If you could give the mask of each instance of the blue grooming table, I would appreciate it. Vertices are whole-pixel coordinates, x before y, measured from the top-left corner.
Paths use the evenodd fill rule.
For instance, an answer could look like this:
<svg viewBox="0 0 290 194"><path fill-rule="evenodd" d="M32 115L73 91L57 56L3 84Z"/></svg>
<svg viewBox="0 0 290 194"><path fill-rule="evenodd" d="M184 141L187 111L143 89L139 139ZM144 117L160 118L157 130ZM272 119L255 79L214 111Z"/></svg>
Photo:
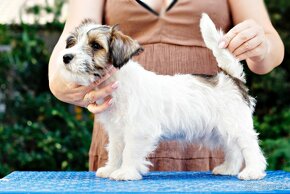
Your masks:
<svg viewBox="0 0 290 194"><path fill-rule="evenodd" d="M139 181L113 181L108 179L104 179L96 177L94 172L46 172L16 171L1 179L0 180L0 193L94 193L98 192L113 193L121 192L122 193L155 193L159 192L166 193L181 193L185 192L190 193L290 193L290 173L282 171L271 171L267 172L267 176L262 180L254 181L243 181L231 176L215 176L210 173L212 172L151 172Z"/></svg>

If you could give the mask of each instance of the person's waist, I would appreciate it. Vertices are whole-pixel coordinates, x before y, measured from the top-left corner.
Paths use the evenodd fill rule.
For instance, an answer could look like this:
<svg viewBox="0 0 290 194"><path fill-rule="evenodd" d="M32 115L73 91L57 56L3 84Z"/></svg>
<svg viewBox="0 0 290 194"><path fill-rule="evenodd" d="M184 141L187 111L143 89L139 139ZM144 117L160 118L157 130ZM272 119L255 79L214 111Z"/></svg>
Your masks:
<svg viewBox="0 0 290 194"><path fill-rule="evenodd" d="M149 45L158 45L156 44L163 45L161 44L168 46L173 46L196 47L206 47L203 41L201 40L173 40L169 39L155 40L143 40L145 39L138 40L137 38L137 40L142 46Z"/></svg>

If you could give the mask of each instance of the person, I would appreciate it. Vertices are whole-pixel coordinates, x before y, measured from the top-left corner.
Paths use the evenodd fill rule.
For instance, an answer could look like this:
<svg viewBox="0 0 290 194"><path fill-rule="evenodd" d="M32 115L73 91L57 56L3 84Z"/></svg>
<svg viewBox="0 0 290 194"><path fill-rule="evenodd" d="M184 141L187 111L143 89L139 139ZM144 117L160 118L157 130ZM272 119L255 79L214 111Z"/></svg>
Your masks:
<svg viewBox="0 0 290 194"><path fill-rule="evenodd" d="M282 62L284 55L284 46L277 32L272 25L265 7L263 0L141 0L84 0L80 1L73 0L69 2L68 14L64 29L52 53L49 64L49 82L51 91L59 100L86 108L97 116L110 107L110 96L118 87L118 83L113 83L96 89L99 83L92 84L88 86L80 86L74 83L69 83L59 74L57 60L58 55L65 47L65 40L71 31L76 27L86 18L90 18L101 24L113 25L119 23L120 30L138 41L145 51L134 59L146 68L159 74L169 74L182 73L211 75L217 73L218 69L213 55L204 45L199 28L199 22L202 12L207 13L220 28L226 33L218 45L222 48L227 48L240 60L245 60L248 67L255 74L265 74L271 71ZM165 141L160 143L156 151L148 157L154 165L151 170L167 171L190 170L211 170L223 161L223 153L218 150L211 151L193 144L183 145L176 141ZM107 159L107 153L104 148L108 140L105 133L95 118L91 146L89 154L90 160L90 170L95 170L104 165ZM93 103L98 99L103 98L109 99L102 104ZM109 72L105 79L110 76Z"/></svg>

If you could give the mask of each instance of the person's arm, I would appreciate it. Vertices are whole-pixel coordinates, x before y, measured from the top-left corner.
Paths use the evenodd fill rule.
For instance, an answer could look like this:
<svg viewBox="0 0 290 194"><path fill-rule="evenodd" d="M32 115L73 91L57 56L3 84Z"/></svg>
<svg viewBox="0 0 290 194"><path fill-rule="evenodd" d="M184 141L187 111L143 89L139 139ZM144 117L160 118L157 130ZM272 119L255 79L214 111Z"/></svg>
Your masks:
<svg viewBox="0 0 290 194"><path fill-rule="evenodd" d="M251 71L258 74L265 74L273 70L276 66L280 65L284 57L284 46L282 41L280 37L277 32L272 25L268 14L265 6L263 0L228 0L230 6L234 24L236 25L225 35L223 40L220 44L220 47L228 48L238 59L242 60L246 60L248 66Z"/></svg>
<svg viewBox="0 0 290 194"><path fill-rule="evenodd" d="M116 87L116 84L113 83L98 90L93 89L98 85L94 84L87 86L81 86L74 83L68 83L59 73L58 69L59 69L57 61L59 54L65 47L65 41L69 34L76 27L81 24L84 19L89 18L99 23L102 23L103 14L104 0L70 0L69 3L68 14L64 29L54 49L50 58L49 65L49 85L51 92L60 100L72 104L88 108L88 110L94 113L98 113L101 112L109 107L111 103L110 97L109 97ZM98 105L92 102L105 97L106 101L102 104Z"/></svg>
<svg viewBox="0 0 290 194"><path fill-rule="evenodd" d="M76 27L81 24L82 21L86 18L90 18L99 23L101 23L102 19L103 11L103 6L104 0L81 0L83 1L75 0L70 0L69 2L67 19L65 24L64 29L52 53L49 64L49 78L53 77L52 76L58 68L57 65L57 58L59 53L65 48L66 38L68 37L69 33L73 31L75 27Z"/></svg>

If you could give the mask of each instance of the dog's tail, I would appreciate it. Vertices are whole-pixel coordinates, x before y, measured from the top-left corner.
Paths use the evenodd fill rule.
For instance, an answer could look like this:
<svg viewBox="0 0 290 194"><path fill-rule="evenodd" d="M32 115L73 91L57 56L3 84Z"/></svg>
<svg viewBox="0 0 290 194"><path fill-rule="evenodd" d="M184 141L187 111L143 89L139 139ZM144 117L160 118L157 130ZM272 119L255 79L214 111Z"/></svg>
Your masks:
<svg viewBox="0 0 290 194"><path fill-rule="evenodd" d="M221 30L217 30L213 22L209 17L207 14L203 13L201 18L200 25L202 36L207 47L212 50L213 54L216 58L219 67L228 74L234 77L239 79L243 82L245 82L245 77L242 64L240 64L238 60L226 49L219 48L219 42L223 36L223 32Z"/></svg>

